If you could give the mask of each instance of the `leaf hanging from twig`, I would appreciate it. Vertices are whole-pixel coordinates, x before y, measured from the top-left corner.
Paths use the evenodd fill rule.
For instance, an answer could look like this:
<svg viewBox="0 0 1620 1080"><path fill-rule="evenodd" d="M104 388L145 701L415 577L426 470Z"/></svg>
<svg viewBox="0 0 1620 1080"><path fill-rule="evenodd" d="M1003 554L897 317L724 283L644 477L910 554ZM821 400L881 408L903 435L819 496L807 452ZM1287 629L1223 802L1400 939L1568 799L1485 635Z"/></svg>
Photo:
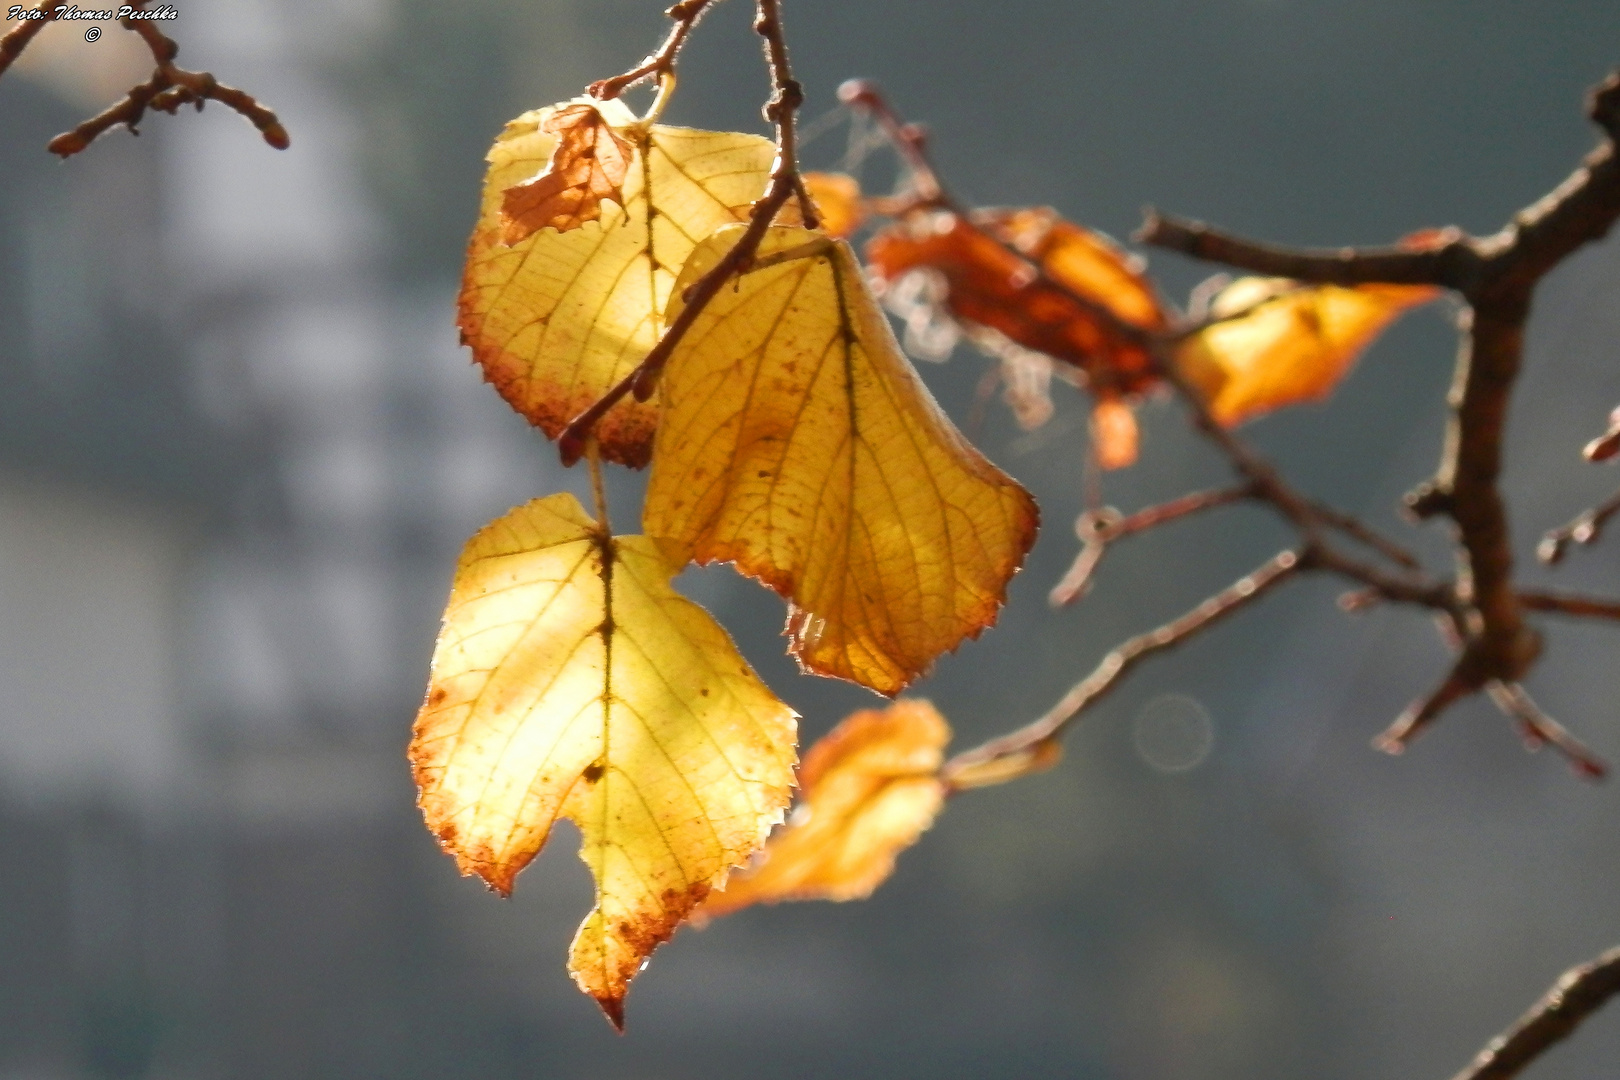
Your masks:
<svg viewBox="0 0 1620 1080"><path fill-rule="evenodd" d="M899 349L847 243L805 230L777 227L768 231L752 270L718 293L677 348L661 381L664 409L644 513L646 531L688 544L699 562L731 561L790 600L790 649L807 670L852 680L891 696L927 670L935 658L993 623L1009 582L1034 540L1039 515L1031 495L981 456L944 416ZM685 266L676 293L719 261L737 240L742 226L728 226L704 241Z"/></svg>
<svg viewBox="0 0 1620 1080"><path fill-rule="evenodd" d="M570 421L634 369L657 340L662 314L678 271L697 242L720 225L746 218L750 204L764 192L775 151L771 141L755 136L640 124L621 102L588 100L529 112L509 123L492 148L479 219L470 242L459 303L459 325L486 377L518 412L555 439ZM508 191L524 192L523 185L552 161L560 140L551 130L568 110L584 106L600 115L595 140L630 144L634 149L616 202L599 199L592 205L598 217L563 231L543 227L508 245ZM646 464L657 419L656 405L625 399L594 428L602 453L610 460L637 467Z"/></svg>
<svg viewBox="0 0 1620 1080"><path fill-rule="evenodd" d="M538 854L558 817L573 819L582 833L581 856L596 878L596 903L574 940L569 965L576 981L622 1027L622 1002L630 980L647 957L729 871L758 849L788 802L795 743L795 715L763 686L710 615L673 591L669 579L687 561L678 546L644 537L608 537L571 495L559 494L518 507L473 536L462 555L434 657L432 678L410 749L426 821L461 868L506 895L519 871Z"/></svg>
<svg viewBox="0 0 1620 1080"><path fill-rule="evenodd" d="M1330 285L1302 286L1288 279L1243 277L1220 290L1209 307L1214 322L1182 343L1174 359L1183 376L1204 396L1218 423L1231 427L1287 405L1324 399L1346 375L1357 357L1388 324L1407 309L1435 298L1439 290L1426 286L1372 285L1345 287Z"/></svg>

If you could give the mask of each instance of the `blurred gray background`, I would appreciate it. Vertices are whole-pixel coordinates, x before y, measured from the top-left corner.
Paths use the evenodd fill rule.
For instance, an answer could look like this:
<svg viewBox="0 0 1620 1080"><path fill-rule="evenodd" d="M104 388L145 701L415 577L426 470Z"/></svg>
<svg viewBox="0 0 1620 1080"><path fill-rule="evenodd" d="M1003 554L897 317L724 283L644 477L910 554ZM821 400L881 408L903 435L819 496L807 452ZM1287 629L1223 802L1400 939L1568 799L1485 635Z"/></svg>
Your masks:
<svg viewBox="0 0 1620 1080"><path fill-rule="evenodd" d="M653 0L179 0L182 60L256 93L282 113L294 148L278 154L222 107L112 134L63 165L43 145L135 80L125 34L58 34L0 83L0 1079L96 1078L1084 1078L1444 1080L1572 963L1620 941L1620 788L1582 784L1552 755L1529 756L1486 704L1460 707L1400 761L1373 753L1367 740L1439 676L1446 658L1424 616L1396 609L1342 616L1330 582L1305 581L1142 671L1069 738L1067 760L1049 775L959 798L869 903L757 909L675 938L637 981L619 1039L562 970L591 886L566 829L503 902L457 874L421 826L402 756L458 545L484 521L529 498L583 483L481 381L457 343L451 308L488 144L507 118L632 64L664 33ZM932 133L938 162L958 193L976 203L1042 204L1124 237L1146 202L1286 243L1378 243L1427 224L1489 230L1558 181L1593 143L1580 98L1620 57L1620 6L1609 0L935 0L789 0L786 25L815 119L844 77L871 76ZM1239 508L1121 545L1082 605L1054 613L1043 596L1074 554L1085 412L1062 391L1055 420L1031 436L993 407L978 441L1040 497L1047 526L999 625L921 684L967 742L1014 726L1044 709L1118 640L1186 609L1287 542L1267 514ZM1376 346L1332 403L1260 421L1249 432L1304 487L1410 538L1443 568L1442 538L1400 524L1394 501L1434 465L1453 347L1444 308L1413 315ZM1505 478L1521 548L1611 490L1617 474L1577 458L1620 395L1620 240L1562 267L1539 296ZM781 651L779 602L720 568L685 577L815 737L871 695L796 673ZM672 121L756 131L766 83L742 0L706 20L687 52ZM1547 623L1549 654L1530 685L1546 706L1612 759L1620 758L1615 627ZM1142 463L1107 478L1107 498L1127 510L1224 477L1169 404L1147 406ZM1620 1057L1620 1012L1609 1012L1535 1067L1544 1079L1611 1076ZM1620 593L1617 540L1525 580ZM966 416L984 361L965 350L923 373L954 417ZM1153 269L1177 297L1209 269L1157 254ZM1207 717L1208 747L1165 742L1165 717ZM840 127L808 148L812 166L838 162ZM616 475L614 496L628 507L641 479ZM876 157L863 175L882 188L893 166Z"/></svg>

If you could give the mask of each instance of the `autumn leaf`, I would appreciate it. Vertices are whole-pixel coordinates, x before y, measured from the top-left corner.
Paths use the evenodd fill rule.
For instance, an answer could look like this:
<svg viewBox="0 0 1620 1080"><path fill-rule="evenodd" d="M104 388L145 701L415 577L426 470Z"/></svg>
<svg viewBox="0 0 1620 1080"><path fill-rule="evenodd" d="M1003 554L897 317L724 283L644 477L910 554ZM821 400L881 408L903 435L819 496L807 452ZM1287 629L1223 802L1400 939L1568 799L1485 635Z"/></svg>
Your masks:
<svg viewBox="0 0 1620 1080"><path fill-rule="evenodd" d="M561 140L546 128L583 101L532 111L509 123L491 148L480 216L469 245L458 314L462 335L486 377L512 406L552 438L640 363L657 339L661 316L677 273L697 242L721 224L740 221L765 190L775 151L772 143L756 136L641 124L619 101L587 102L601 117L597 139L622 140L634 148L618 201L597 201L598 218L564 232L543 228L510 245L505 243L507 195L552 162ZM657 405L625 398L594 429L604 458L636 467L646 464L657 419Z"/></svg>
<svg viewBox="0 0 1620 1080"><path fill-rule="evenodd" d="M514 245L539 229L550 227L560 232L578 228L586 222L600 219L603 199L624 204L622 188L629 171L634 145L614 130L595 103L577 103L559 108L539 124L539 131L558 137L547 168L531 179L506 189L502 196L503 244Z"/></svg>
<svg viewBox="0 0 1620 1080"><path fill-rule="evenodd" d="M763 686L710 615L673 591L669 580L688 560L675 544L638 536L608 538L571 495L558 494L515 509L474 535L461 556L410 751L425 819L464 873L476 874L501 894L510 893L516 874L539 853L556 819L571 818L582 832L581 855L596 879L596 903L574 939L569 963L576 982L622 1028L622 1003L629 982L646 958L728 872L758 849L788 802L794 756L796 715Z"/></svg>
<svg viewBox="0 0 1620 1080"><path fill-rule="evenodd" d="M729 561L789 599L790 650L808 671L847 678L891 696L927 670L936 657L993 624L1010 578L1034 541L1039 514L1030 495L981 456L952 426L902 355L847 243L800 229L772 228L761 245L754 269L715 295L676 350L661 381L664 411L644 511L645 531L689 545L697 562ZM724 256L742 231L740 226L720 230L697 248L683 270L676 294Z"/></svg>
<svg viewBox="0 0 1620 1080"><path fill-rule="evenodd" d="M854 177L840 173L806 172L802 177L806 190L819 214L821 230L834 237L847 238L860 228L866 217L866 211L862 202L860 185Z"/></svg>
<svg viewBox="0 0 1620 1080"><path fill-rule="evenodd" d="M1439 292L1433 287L1371 284L1351 287L1328 285L1302 286L1288 279L1247 277L1232 282L1214 298L1209 313L1216 321L1183 342L1174 360L1183 377L1203 395L1218 423L1231 427L1284 406L1325 398L1350 369L1359 353L1395 318L1409 308L1433 299Z"/></svg>
<svg viewBox="0 0 1620 1080"><path fill-rule="evenodd" d="M809 899L848 900L868 897L892 872L896 857L930 827L943 802L945 791L938 774L951 730L929 701L904 699L882 710L864 710L848 717L809 750L799 771L800 800L787 824L777 829L752 867L731 877L722 889L710 894L698 914L716 918L756 903Z"/></svg>
<svg viewBox="0 0 1620 1080"><path fill-rule="evenodd" d="M891 285L913 270L937 271L946 281L945 307L956 319L989 329L1017 344L1084 370L1095 389L1121 394L1135 393L1153 384L1152 363L1146 351L1113 323L1144 330L1162 330L1167 319L1138 262L1104 236L1061 219L1049 208L978 210L967 220L947 212L919 211L874 236L865 251L877 277Z"/></svg>
<svg viewBox="0 0 1620 1080"><path fill-rule="evenodd" d="M1104 395L1098 397L1093 406L1090 424L1091 437L1098 466L1106 470L1122 468L1132 464L1137 460L1139 445L1139 432L1133 411L1128 405L1116 397Z"/></svg>

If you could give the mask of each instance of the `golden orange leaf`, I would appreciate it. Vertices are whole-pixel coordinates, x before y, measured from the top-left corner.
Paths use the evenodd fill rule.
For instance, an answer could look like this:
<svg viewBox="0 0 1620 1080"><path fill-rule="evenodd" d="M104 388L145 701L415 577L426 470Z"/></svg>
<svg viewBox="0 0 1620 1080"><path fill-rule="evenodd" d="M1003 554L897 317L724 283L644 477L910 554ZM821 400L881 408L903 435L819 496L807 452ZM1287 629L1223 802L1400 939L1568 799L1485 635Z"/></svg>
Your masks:
<svg viewBox="0 0 1620 1080"><path fill-rule="evenodd" d="M539 229L550 227L563 232L600 218L602 200L611 200L623 204L622 186L629 171L634 145L614 131L596 104L578 103L559 108L539 124L539 130L558 137L547 167L535 177L506 189L502 199L503 243L516 244Z"/></svg>
<svg viewBox="0 0 1620 1080"><path fill-rule="evenodd" d="M1231 427L1281 407L1326 397L1350 369L1360 352L1394 319L1409 308L1435 298L1439 290L1426 286L1370 285L1347 287L1328 285L1302 286L1288 279L1245 277L1232 282L1213 299L1210 316L1219 320L1184 341L1174 359L1181 374L1204 396L1216 420Z"/></svg>
<svg viewBox="0 0 1620 1080"><path fill-rule="evenodd" d="M569 422L635 368L656 341L674 278L696 243L720 225L746 218L750 204L764 193L775 151L772 142L758 137L640 123L620 101L568 103L526 113L510 123L492 146L479 219L469 245L457 316L464 342L505 400L553 439ZM544 169L559 147L559 136L545 129L561 113L582 103L599 112L605 131L634 147L618 200L597 202L598 218L566 231L543 228L510 245L504 243L506 193ZM656 405L625 398L594 429L604 458L636 467L646 465L658 416Z"/></svg>
<svg viewBox="0 0 1620 1080"><path fill-rule="evenodd" d="M854 177L840 173L806 172L802 178L806 189L820 216L820 229L834 237L847 238L860 228L867 215L862 201L860 185Z"/></svg>
<svg viewBox="0 0 1620 1080"><path fill-rule="evenodd" d="M1136 462L1139 445L1139 433L1133 410L1125 403L1114 396L1099 396L1093 406L1090 425L1093 444L1098 466L1106 471L1126 467Z"/></svg>
<svg viewBox="0 0 1620 1080"><path fill-rule="evenodd" d="M1158 299L1137 261L1104 236L1065 221L1049 208L977 210L968 222L942 211L917 212L873 237L865 251L878 277L892 283L915 268L937 271L946 281L945 307L956 319L992 329L1015 343L1086 371L1095 387L1131 394L1153 384L1151 360L1143 349L1117 330L1102 312L1124 324L1144 330L1162 329L1167 322ZM1046 280L1031 271L1031 264L1040 268Z"/></svg>
<svg viewBox="0 0 1620 1080"><path fill-rule="evenodd" d="M759 849L788 802L794 761L795 715L763 686L710 615L672 590L669 579L688 561L676 545L642 536L608 537L571 495L559 494L518 507L473 536L461 556L410 751L425 819L461 868L506 895L519 871L539 853L556 819L571 818L582 832L581 855L596 879L596 903L574 939L569 966L577 983L622 1028L622 1003L630 980L648 956L731 869Z"/></svg>
<svg viewBox="0 0 1620 1080"><path fill-rule="evenodd" d="M753 269L715 295L675 351L661 381L664 412L644 510L646 532L679 540L699 562L729 561L789 599L790 650L807 670L849 679L891 696L927 670L936 657L994 623L1007 586L1035 538L1039 512L1027 492L978 453L946 418L900 351L847 243L802 229L774 228L767 233ZM680 291L724 257L743 229L737 225L719 230L695 250L682 273L669 316L678 311Z"/></svg>
<svg viewBox="0 0 1620 1080"><path fill-rule="evenodd" d="M809 899L848 900L868 897L892 872L896 857L930 827L944 800L944 787L938 775L950 733L947 723L927 700L901 700L885 709L860 711L848 717L808 751L799 772L800 800L787 824L777 829L752 867L731 876L722 889L712 892L699 910L702 916L722 916L756 903Z"/></svg>

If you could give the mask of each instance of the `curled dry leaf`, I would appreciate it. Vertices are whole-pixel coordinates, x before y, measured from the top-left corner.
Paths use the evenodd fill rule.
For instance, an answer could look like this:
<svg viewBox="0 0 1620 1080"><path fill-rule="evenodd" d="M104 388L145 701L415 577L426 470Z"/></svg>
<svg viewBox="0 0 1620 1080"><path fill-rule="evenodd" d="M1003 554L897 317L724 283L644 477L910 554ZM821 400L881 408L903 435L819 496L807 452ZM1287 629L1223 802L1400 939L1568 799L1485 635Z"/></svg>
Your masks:
<svg viewBox="0 0 1620 1080"><path fill-rule="evenodd" d="M546 126L575 103L532 111L510 122L491 148L480 216L469 245L458 314L462 335L488 379L514 408L554 439L580 413L636 367L658 338L661 316L677 273L697 242L720 225L746 218L750 203L764 193L775 151L772 142L756 136L641 124L619 101L593 102L610 136L632 144L633 154L617 202L598 201L599 218L564 232L543 228L510 245L504 243L506 194L548 165L560 141ZM625 399L594 428L604 457L637 468L647 463L657 419L656 405Z"/></svg>
<svg viewBox="0 0 1620 1080"><path fill-rule="evenodd" d="M790 650L808 671L842 677L892 696L928 669L934 659L994 623L1009 580L1034 541L1039 516L1032 497L973 448L948 421L901 352L848 244L804 229L771 228L752 269L715 296L675 351L661 381L664 411L644 511L645 531L689 546L698 562L731 561L790 600ZM722 228L696 250L684 269L676 292L705 273L737 242L741 226Z"/></svg>
<svg viewBox="0 0 1620 1080"><path fill-rule="evenodd" d="M841 173L806 172L802 177L806 190L819 213L821 230L835 237L847 238L860 228L866 217L859 183L854 177Z"/></svg>
<svg viewBox="0 0 1620 1080"><path fill-rule="evenodd" d="M1365 285L1350 287L1319 285L1305 287L1287 279L1246 277L1234 281L1214 297L1209 315L1217 320L1182 343L1174 359L1181 373L1204 396L1216 420L1232 427L1280 407L1325 398L1348 372L1357 356L1392 320L1411 307L1432 300L1439 291L1429 286Z"/></svg>
<svg viewBox="0 0 1620 1080"><path fill-rule="evenodd" d="M539 131L558 136L548 166L536 176L503 191L502 215L505 226L502 238L506 245L517 244L535 231L549 227L564 232L600 218L602 201L624 202L622 187L629 172L634 145L614 130L596 103L576 103L559 108L539 124Z"/></svg>
<svg viewBox="0 0 1620 1080"><path fill-rule="evenodd" d="M1152 384L1152 360L1142 348L1112 325L1113 320L1144 330L1161 330L1167 321L1153 288L1143 276L1139 262L1106 237L1065 221L1049 208L977 210L968 222L949 212L919 211L874 236L867 246L867 259L880 279L891 283L919 267L937 271L947 282L945 306L958 320L992 329L1013 342L1083 370L1095 388L1131 394Z"/></svg>
<svg viewBox="0 0 1620 1080"><path fill-rule="evenodd" d="M669 579L687 562L683 550L646 537L608 537L571 495L559 494L516 508L472 537L461 557L410 752L426 821L461 868L506 895L519 871L538 854L558 817L573 819L582 834L581 855L596 879L596 903L574 939L569 964L576 981L622 1028L622 1002L630 980L648 956L727 873L757 850L789 801L797 717L760 682L710 615L673 591Z"/></svg>
<svg viewBox="0 0 1620 1080"><path fill-rule="evenodd" d="M731 876L723 888L710 894L698 913L703 916L722 916L756 903L809 899L848 900L868 897L892 872L896 857L930 827L943 802L945 791L938 775L951 730L929 701L901 700L885 709L860 711L848 717L807 752L799 773L800 800L787 824L775 832L752 868Z"/></svg>

